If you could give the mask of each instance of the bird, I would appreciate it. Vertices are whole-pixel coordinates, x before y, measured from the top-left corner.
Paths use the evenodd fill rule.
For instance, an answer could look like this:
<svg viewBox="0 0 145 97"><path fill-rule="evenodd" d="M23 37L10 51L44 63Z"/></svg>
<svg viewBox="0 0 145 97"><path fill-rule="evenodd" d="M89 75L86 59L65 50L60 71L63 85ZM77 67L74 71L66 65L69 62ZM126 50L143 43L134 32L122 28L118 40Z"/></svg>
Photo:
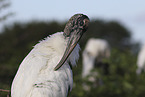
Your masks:
<svg viewBox="0 0 145 97"><path fill-rule="evenodd" d="M99 72L94 71L93 73L92 70L97 67L98 69L98 67L102 67L102 69L106 72L104 73L108 73L108 67L109 67L108 63L102 63L102 60L105 58L109 58L110 54L110 48L109 44L106 40L98 38L90 38L87 42L87 43L83 52L82 56L83 60L82 58L83 67L82 74L82 78L89 82L89 86L86 82L83 82L82 86L83 88L86 92L90 92L90 91L92 87L95 88L100 85L103 85L103 83L102 79L98 78L95 77L98 77L99 73ZM91 88L90 86L91 84Z"/></svg>
<svg viewBox="0 0 145 97"><path fill-rule="evenodd" d="M84 62L82 62L83 64L82 77L84 78L89 75L91 74L91 71L94 67L95 69L95 62L99 63L100 61L101 63L104 58L109 58L110 54L110 47L107 41L103 39L95 38L90 38L87 43L84 50L82 55L83 59L82 61ZM96 72L95 75L97 75Z"/></svg>
<svg viewBox="0 0 145 97"><path fill-rule="evenodd" d="M66 25L63 32L58 32L51 35L47 37L43 40L39 41L30 52L24 59L20 65L12 83L11 90L11 96L14 97L67 97L68 93L72 90L73 82L73 75L71 67L76 66L76 62L79 58L79 53L80 47L78 43L83 34L87 31L89 22L89 19L87 15L81 14L74 14L69 20L66 24Z"/></svg>
<svg viewBox="0 0 145 97"><path fill-rule="evenodd" d="M145 73L145 44L144 44L139 52L137 59L137 67L136 74L139 75L140 75L143 70L144 70Z"/></svg>

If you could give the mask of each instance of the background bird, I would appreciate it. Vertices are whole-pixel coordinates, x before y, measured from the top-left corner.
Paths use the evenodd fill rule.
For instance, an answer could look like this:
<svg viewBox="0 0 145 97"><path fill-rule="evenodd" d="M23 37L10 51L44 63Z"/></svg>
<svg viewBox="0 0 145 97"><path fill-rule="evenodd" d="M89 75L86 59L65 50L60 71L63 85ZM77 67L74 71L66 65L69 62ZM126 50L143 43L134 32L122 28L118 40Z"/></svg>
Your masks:
<svg viewBox="0 0 145 97"><path fill-rule="evenodd" d="M138 55L137 62L137 67L138 67L136 71L136 72L138 75L141 74L142 70L144 70L145 72L145 44L141 49Z"/></svg>
<svg viewBox="0 0 145 97"><path fill-rule="evenodd" d="M86 15L81 14L77 14L73 16L72 16L68 22L65 27L64 32L58 32L48 37L44 40L41 41L37 44L34 47L30 52L24 59L20 65L16 75L13 81L11 91L11 96L14 97L66 97L68 93L72 88L73 82L72 70L71 70L70 66L75 66L77 61L79 57L79 52L80 48L78 44L77 44L79 40L88 27L89 19Z"/></svg>
<svg viewBox="0 0 145 97"><path fill-rule="evenodd" d="M107 41L102 39L90 38L87 43L85 48L83 52L83 65L82 76L83 78L87 78L87 81L93 85L91 86L95 88L99 85L102 85L103 83L102 79L99 78L99 79L95 77L98 77L98 72L94 71L96 72L90 72L96 67L102 67L102 68L105 72L107 71L108 73L108 63L102 63L102 61L104 58L108 58L110 55L110 49L109 45ZM85 83L83 83L83 89L88 92L88 91L92 90L91 89L90 85L89 85Z"/></svg>
<svg viewBox="0 0 145 97"><path fill-rule="evenodd" d="M110 55L110 48L108 42L106 40L100 39L90 38L92 39L89 39L87 43L84 51L83 52L83 69L82 76L85 77L89 75L91 71L95 66L95 65L99 65L97 66L101 65L99 64L104 65L102 64L101 63L104 58L108 58Z"/></svg>

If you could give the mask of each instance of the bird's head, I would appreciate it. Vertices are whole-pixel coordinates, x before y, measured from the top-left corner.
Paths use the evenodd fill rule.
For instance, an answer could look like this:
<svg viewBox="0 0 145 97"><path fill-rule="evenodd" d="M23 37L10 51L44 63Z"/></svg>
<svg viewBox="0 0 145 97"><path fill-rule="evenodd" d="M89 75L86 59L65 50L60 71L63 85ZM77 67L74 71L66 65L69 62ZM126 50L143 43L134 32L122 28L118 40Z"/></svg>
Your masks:
<svg viewBox="0 0 145 97"><path fill-rule="evenodd" d="M58 64L54 69L54 70L58 70L64 63L67 59L77 44L82 36L85 31L86 33L86 31L88 27L89 22L89 18L85 15L81 14L76 14L70 18L65 27L64 32L64 36L67 38L69 38L69 41L68 41L66 49L64 54L62 58Z"/></svg>

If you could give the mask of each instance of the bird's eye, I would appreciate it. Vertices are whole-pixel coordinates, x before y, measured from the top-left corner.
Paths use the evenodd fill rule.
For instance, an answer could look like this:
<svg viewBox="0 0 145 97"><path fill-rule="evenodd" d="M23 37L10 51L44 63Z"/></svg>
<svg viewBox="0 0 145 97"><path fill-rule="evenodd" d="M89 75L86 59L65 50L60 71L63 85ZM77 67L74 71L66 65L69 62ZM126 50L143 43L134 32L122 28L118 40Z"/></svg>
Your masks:
<svg viewBox="0 0 145 97"><path fill-rule="evenodd" d="M80 26L83 26L84 22L82 22L84 21L80 22Z"/></svg>

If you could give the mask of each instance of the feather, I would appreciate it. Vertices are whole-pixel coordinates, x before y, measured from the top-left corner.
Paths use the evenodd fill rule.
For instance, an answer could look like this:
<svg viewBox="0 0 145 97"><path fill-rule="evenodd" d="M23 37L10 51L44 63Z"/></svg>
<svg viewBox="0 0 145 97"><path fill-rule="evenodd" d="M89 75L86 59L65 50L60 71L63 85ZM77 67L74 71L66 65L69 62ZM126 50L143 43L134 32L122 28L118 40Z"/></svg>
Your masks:
<svg viewBox="0 0 145 97"><path fill-rule="evenodd" d="M78 60L79 56L79 52L80 48L79 45L76 46L74 50L71 54L68 59L59 71L54 71L53 69L57 64L60 60L66 48L68 39L67 39L63 36L63 32L59 32L57 33L52 35L39 42L40 43L36 44L29 54L27 55L20 65L17 73L12 84L12 97L66 97L69 89L69 87L71 91L73 84L73 79L72 71L68 63L69 60L73 65L76 65L76 61Z"/></svg>

